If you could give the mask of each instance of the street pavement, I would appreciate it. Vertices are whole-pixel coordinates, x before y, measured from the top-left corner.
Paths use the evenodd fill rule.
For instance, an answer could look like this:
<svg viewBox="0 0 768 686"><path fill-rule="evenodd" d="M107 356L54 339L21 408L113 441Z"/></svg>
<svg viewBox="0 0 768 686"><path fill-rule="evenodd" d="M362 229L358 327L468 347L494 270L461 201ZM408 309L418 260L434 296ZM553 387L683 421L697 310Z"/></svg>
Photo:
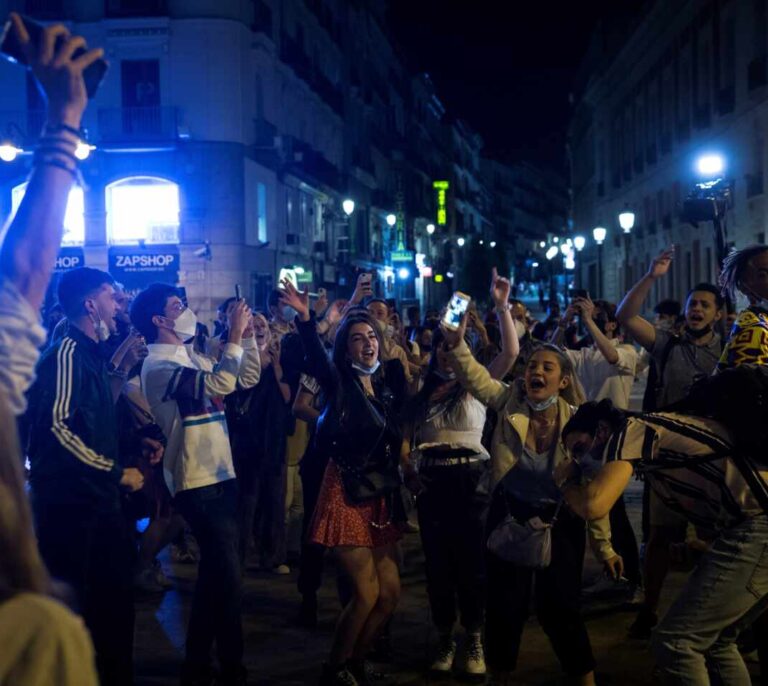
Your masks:
<svg viewBox="0 0 768 686"><path fill-rule="evenodd" d="M297 628L292 621L297 612L299 598L296 588L296 569L288 576L278 576L266 571L249 570L245 576L244 610L246 661L252 684L294 686L317 683L321 665L328 652L335 621L339 611L332 560L329 555L320 601L319 626L313 631ZM629 640L626 635L636 610L627 603L628 594L609 583L606 588L601 569L588 550L584 570L584 612L597 664L598 683L604 685L646 685L659 681L653 675L653 660L646 641ZM165 554L162 561L166 573L176 585L162 596L140 598L137 604L137 633L135 650L138 686L166 686L177 682L196 569L194 565L172 564ZM407 534L403 542L402 577L403 587L402 598L391 627L394 659L386 668L392 675L391 683L403 685L432 684L439 686L463 683L459 678L438 680L425 676L436 638L431 622L427 599L423 555L418 534ZM564 683L557 661L546 636L533 616L524 631L519 663L514 683L524 686L547 686ZM633 480L625 496L629 515L639 539L642 484ZM687 578L687 572L672 571L665 586L662 607L663 611ZM637 383L633 395L633 406L638 406L644 383ZM596 582L601 582L602 590L592 591ZM757 670L753 661L749 668Z"/></svg>

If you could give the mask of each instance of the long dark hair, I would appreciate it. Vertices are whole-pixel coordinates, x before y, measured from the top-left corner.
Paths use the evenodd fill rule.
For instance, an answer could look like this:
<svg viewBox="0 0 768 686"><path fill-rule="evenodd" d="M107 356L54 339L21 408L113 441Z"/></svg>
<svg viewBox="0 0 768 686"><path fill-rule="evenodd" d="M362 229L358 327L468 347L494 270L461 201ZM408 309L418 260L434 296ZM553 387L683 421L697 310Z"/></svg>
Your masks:
<svg viewBox="0 0 768 686"><path fill-rule="evenodd" d="M417 394L413 396L404 409L403 416L409 418L413 421L423 421L428 409L431 395L441 385L446 381L438 375L438 360L437 351L445 340L441 329L436 329L433 334L432 353L427 369L427 373L424 384ZM452 390L444 399L447 413L452 413L468 392L457 382ZM469 341L465 340L468 346Z"/></svg>

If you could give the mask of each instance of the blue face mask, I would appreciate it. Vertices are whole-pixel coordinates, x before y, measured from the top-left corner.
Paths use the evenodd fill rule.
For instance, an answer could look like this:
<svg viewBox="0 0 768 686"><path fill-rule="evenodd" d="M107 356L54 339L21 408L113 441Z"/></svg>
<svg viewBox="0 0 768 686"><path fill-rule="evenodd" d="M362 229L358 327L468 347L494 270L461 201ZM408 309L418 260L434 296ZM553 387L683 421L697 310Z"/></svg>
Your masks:
<svg viewBox="0 0 768 686"><path fill-rule="evenodd" d="M535 411L542 411L547 409L556 403L560 394L554 394L545 400L537 403L527 398L526 397L526 401L530 408Z"/></svg>
<svg viewBox="0 0 768 686"><path fill-rule="evenodd" d="M371 367L367 367L355 362L351 363L351 367L356 371L364 375L369 376L373 375L380 367L380 361L376 360L375 364Z"/></svg>

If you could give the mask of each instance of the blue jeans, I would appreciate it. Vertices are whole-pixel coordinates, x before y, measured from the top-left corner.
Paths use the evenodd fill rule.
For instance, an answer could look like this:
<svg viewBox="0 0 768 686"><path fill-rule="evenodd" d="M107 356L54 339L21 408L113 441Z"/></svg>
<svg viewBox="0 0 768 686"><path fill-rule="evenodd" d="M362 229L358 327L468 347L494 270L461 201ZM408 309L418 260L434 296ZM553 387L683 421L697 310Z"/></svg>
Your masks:
<svg viewBox="0 0 768 686"><path fill-rule="evenodd" d="M722 532L702 558L654 634L652 646L657 662L666 679L665 683L681 686L707 686L711 684L724 684L728 686L750 686L751 682L748 671L738 651L735 641L741 631L752 623L768 606L768 516L760 515Z"/></svg>
<svg viewBox="0 0 768 686"><path fill-rule="evenodd" d="M220 665L224 674L237 673L242 664L243 642L241 614L242 596L242 583L239 559L239 539L236 515L237 501L237 482L233 479L212 485L180 492L174 498L179 511L189 524L200 548L200 558L197 581L194 592L187 634L185 672L209 668L212 649L215 640Z"/></svg>

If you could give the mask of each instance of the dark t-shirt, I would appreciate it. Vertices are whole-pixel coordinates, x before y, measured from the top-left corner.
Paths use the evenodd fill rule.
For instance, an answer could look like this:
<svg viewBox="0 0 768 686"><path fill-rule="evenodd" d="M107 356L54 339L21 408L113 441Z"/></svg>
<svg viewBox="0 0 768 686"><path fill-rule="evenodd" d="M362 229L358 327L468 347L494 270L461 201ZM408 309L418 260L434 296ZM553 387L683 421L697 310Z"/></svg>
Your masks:
<svg viewBox="0 0 768 686"><path fill-rule="evenodd" d="M656 408L661 409L684 398L693 384L700 379L712 374L720 356L722 348L720 336L716 334L708 344L701 346L695 345L687 335L675 336L669 332L657 329L655 342L649 351L661 376L656 394ZM676 339L669 350L664 364L665 351L672 338Z"/></svg>

